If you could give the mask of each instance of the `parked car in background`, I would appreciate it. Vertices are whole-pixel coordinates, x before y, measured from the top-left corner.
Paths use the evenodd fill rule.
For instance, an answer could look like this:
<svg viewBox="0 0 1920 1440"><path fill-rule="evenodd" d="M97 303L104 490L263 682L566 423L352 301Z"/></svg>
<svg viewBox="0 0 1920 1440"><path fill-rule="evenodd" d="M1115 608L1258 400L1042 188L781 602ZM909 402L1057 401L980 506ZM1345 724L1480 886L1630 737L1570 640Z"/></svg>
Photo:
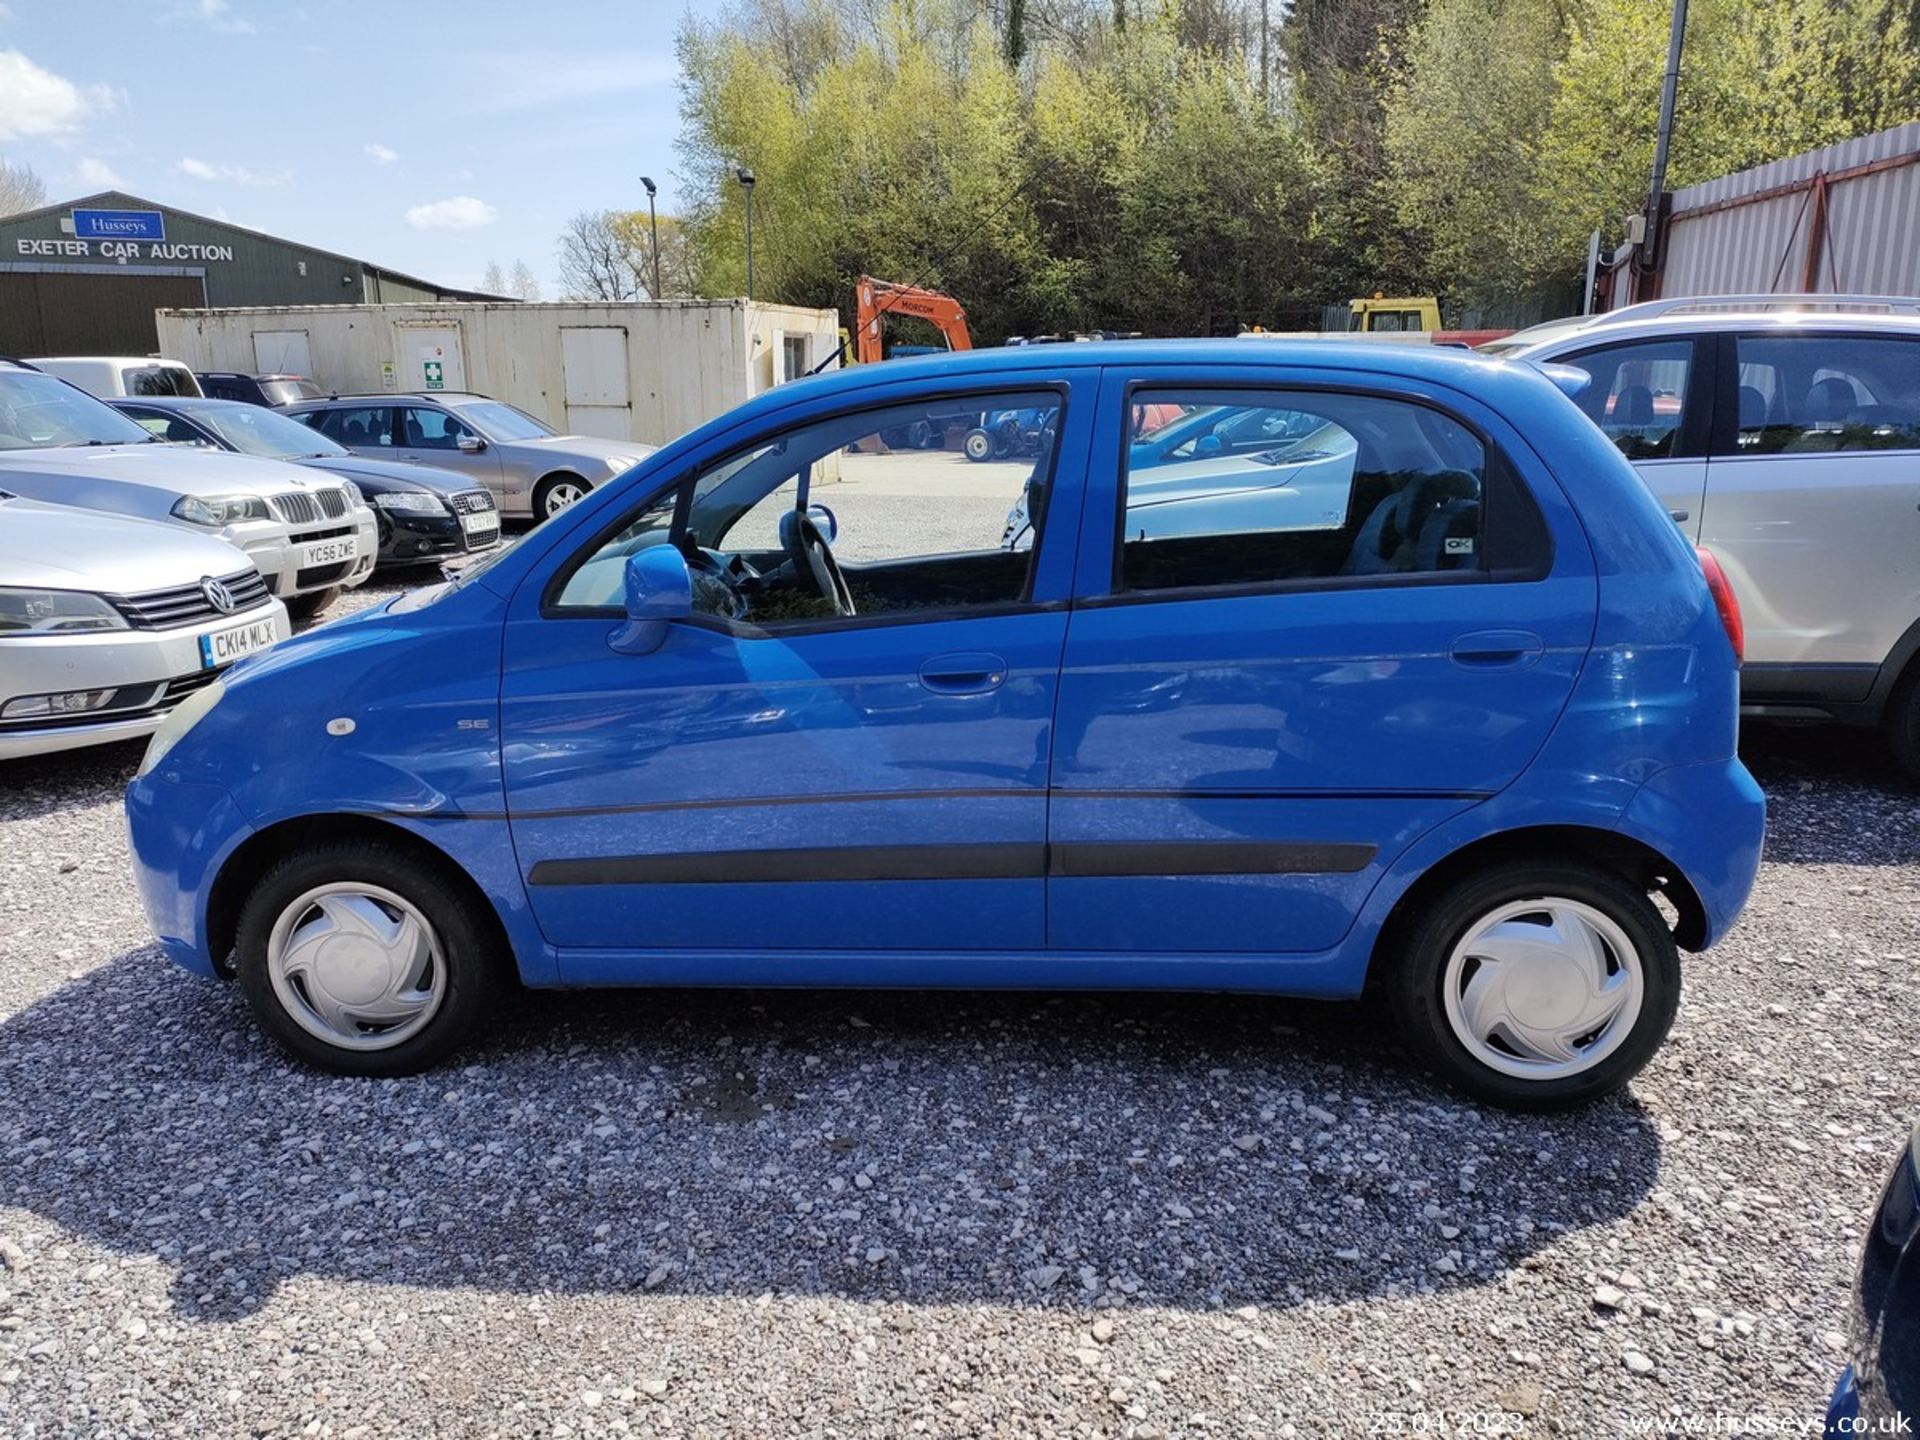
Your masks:
<svg viewBox="0 0 1920 1440"><path fill-rule="evenodd" d="M323 397L326 392L318 383L306 377L284 374L253 374L238 372L196 372L196 378L203 394L211 398L238 401L260 406L279 407L303 400Z"/></svg>
<svg viewBox="0 0 1920 1440"><path fill-rule="evenodd" d="M287 412L356 454L449 468L492 490L503 515L544 519L574 503L590 491L632 467L656 448L647 444L559 434L542 421L510 405L476 394L438 394L337 396L290 405Z"/></svg>
<svg viewBox="0 0 1920 1440"><path fill-rule="evenodd" d="M199 395L201 391L192 371L181 362L154 357L41 357L24 362L42 371L66 380L99 398L133 395Z"/></svg>
<svg viewBox="0 0 1920 1440"><path fill-rule="evenodd" d="M1920 301L1826 296L1714 297L1660 301L1520 332L1489 348L1507 357L1577 366L1593 379L1577 403L1638 470L1686 535L1718 556L1741 600L1748 631L1742 697L1751 714L1883 728L1907 773L1920 778Z"/></svg>
<svg viewBox="0 0 1920 1440"><path fill-rule="evenodd" d="M344 587L365 583L376 563L377 523L352 481L314 474L274 461L165 445L138 424L69 382L13 362L0 361L0 487L34 500L183 525L225 541L244 552L297 619L318 612Z"/></svg>
<svg viewBox="0 0 1920 1440"><path fill-rule="evenodd" d="M171 526L29 501L0 488L0 760L147 736L179 701L208 683L228 664L289 635L288 613L244 554L222 541Z"/></svg>
<svg viewBox="0 0 1920 1440"><path fill-rule="evenodd" d="M1920 1127L1916 1127L1886 1184L1863 1243L1860 1270L1851 1308L1849 1345L1850 1362L1832 1397L1827 1418L1828 1437L1910 1434L1920 1421Z"/></svg>
<svg viewBox="0 0 1920 1440"><path fill-rule="evenodd" d="M292 640L200 693L157 734L127 797L136 880L166 953L204 976L236 974L265 1031L294 1055L340 1074L399 1075L447 1057L511 985L746 985L1197 989L1353 998L1377 983L1420 1058L1474 1096L1522 1108L1575 1105L1625 1085L1664 1040L1680 997L1679 948L1706 949L1735 921L1759 866L1765 802L1738 758L1735 606L1631 470L1542 371L1421 346L1144 341L1124 347L984 350L857 368L770 392L692 432L460 576ZM1352 455L1344 507L1318 503L1318 525L1274 527L1256 503L1212 506L1219 524L1162 535L1137 519L1166 467L1132 468L1126 438L1132 404L1286 410ZM1000 518L1031 467L936 464L874 444L888 430L1027 408L1051 412L1036 544L1022 553L998 545ZM831 520L815 508L814 481L834 474ZM1258 496L1270 475L1250 465L1234 480Z"/></svg>
<svg viewBox="0 0 1920 1440"><path fill-rule="evenodd" d="M370 459L350 452L307 426L261 406L233 400L158 398L108 402L162 440L203 446L303 465L349 479L372 504L378 525L378 552L381 565L408 565L485 551L500 543L500 521L491 492L454 473L431 467Z"/></svg>

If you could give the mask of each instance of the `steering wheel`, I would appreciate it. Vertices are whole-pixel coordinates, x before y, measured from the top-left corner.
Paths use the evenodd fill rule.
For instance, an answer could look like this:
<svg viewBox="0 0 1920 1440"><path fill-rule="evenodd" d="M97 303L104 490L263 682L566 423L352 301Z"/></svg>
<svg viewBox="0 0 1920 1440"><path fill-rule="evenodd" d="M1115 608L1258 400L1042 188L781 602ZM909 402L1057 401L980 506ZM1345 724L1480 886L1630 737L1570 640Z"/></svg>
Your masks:
<svg viewBox="0 0 1920 1440"><path fill-rule="evenodd" d="M780 539L797 575L809 579L817 593L826 600L837 616L853 616L856 612L851 593L829 543L818 526L806 512L795 509L782 515L779 528Z"/></svg>

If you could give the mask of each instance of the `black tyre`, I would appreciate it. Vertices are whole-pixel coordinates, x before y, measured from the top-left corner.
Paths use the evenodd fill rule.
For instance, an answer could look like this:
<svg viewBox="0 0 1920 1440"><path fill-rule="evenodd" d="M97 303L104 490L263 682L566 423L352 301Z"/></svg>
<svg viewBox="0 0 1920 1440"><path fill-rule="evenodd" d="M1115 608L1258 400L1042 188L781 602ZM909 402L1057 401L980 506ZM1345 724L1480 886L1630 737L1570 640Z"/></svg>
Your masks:
<svg viewBox="0 0 1920 1440"><path fill-rule="evenodd" d="M1883 722L1888 741L1897 763L1909 778L1920 781L1920 664L1915 664L1902 678L1892 693Z"/></svg>
<svg viewBox="0 0 1920 1440"><path fill-rule="evenodd" d="M290 619L297 621L304 621L314 618L331 605L341 593L341 587L335 586L320 590L314 591L288 598L285 603Z"/></svg>
<svg viewBox="0 0 1920 1440"><path fill-rule="evenodd" d="M1671 931L1647 895L1611 871L1577 862L1515 861L1488 867L1429 900L1400 927L1402 953L1388 956L1387 996L1412 1051L1451 1084L1484 1101L1511 1109L1546 1110L1576 1107L1622 1088L1642 1069L1666 1037L1677 1011L1681 982L1678 952Z"/></svg>
<svg viewBox="0 0 1920 1440"><path fill-rule="evenodd" d="M473 902L436 866L390 843L344 840L323 843L278 861L260 880L242 908L236 938L236 975L262 1028L291 1055L319 1069L346 1076L385 1077L416 1073L440 1062L474 1032L507 984L509 962L489 929L475 919Z"/></svg>
<svg viewBox="0 0 1920 1440"><path fill-rule="evenodd" d="M991 434L983 428L976 427L967 433L963 441L963 452L971 462L984 462L993 458L995 453L995 443Z"/></svg>
<svg viewBox="0 0 1920 1440"><path fill-rule="evenodd" d="M536 487L532 500L532 510L536 521L547 519L581 499L588 493L591 487L579 477L571 474L557 474L543 478Z"/></svg>

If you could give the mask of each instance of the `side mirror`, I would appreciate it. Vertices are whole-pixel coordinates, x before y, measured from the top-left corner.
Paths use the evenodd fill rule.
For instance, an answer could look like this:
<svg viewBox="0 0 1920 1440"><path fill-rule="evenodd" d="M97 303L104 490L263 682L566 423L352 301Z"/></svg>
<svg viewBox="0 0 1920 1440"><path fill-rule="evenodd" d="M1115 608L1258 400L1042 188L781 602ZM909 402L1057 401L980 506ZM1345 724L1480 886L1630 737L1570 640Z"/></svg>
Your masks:
<svg viewBox="0 0 1920 1440"><path fill-rule="evenodd" d="M627 558L624 575L626 621L609 636L609 646L621 654L651 654L665 642L670 623L692 616L692 579L684 556L677 547L661 543L639 551Z"/></svg>
<svg viewBox="0 0 1920 1440"><path fill-rule="evenodd" d="M808 506L807 513L826 540L830 543L837 539L837 518L834 513L828 506L816 503Z"/></svg>
<svg viewBox="0 0 1920 1440"><path fill-rule="evenodd" d="M456 447L459 451L470 454L482 451L485 447L486 442L478 436L468 433L461 433L456 440Z"/></svg>

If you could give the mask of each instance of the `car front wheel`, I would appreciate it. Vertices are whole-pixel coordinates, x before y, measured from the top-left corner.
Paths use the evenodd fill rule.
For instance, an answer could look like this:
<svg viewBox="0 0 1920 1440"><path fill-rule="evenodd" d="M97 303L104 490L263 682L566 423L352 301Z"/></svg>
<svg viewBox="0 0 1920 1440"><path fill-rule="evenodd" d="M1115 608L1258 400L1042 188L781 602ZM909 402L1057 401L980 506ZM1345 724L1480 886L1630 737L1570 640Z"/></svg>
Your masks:
<svg viewBox="0 0 1920 1440"><path fill-rule="evenodd" d="M571 475L550 476L540 483L533 498L533 508L536 520L547 519L580 500L587 494L589 488L583 481Z"/></svg>
<svg viewBox="0 0 1920 1440"><path fill-rule="evenodd" d="M340 593L340 587L335 586L286 598L285 604L291 620L302 621L316 617L336 600Z"/></svg>
<svg viewBox="0 0 1920 1440"><path fill-rule="evenodd" d="M260 880L242 910L236 940L237 977L262 1028L293 1056L323 1070L342 1075L385 1077L416 1073L441 1061L469 1036L493 1005L505 968L487 932L473 920L473 906L436 867L406 850L378 842L323 843L278 861Z"/></svg>
<svg viewBox="0 0 1920 1440"><path fill-rule="evenodd" d="M1644 1067L1670 1030L1680 995L1679 957L1673 936L1648 896L1611 871L1572 862L1509 862L1463 879L1424 905L1411 919L1388 989L1397 1020L1414 1052L1447 1080L1479 1099L1513 1109L1542 1110L1574 1107L1618 1090Z"/></svg>

